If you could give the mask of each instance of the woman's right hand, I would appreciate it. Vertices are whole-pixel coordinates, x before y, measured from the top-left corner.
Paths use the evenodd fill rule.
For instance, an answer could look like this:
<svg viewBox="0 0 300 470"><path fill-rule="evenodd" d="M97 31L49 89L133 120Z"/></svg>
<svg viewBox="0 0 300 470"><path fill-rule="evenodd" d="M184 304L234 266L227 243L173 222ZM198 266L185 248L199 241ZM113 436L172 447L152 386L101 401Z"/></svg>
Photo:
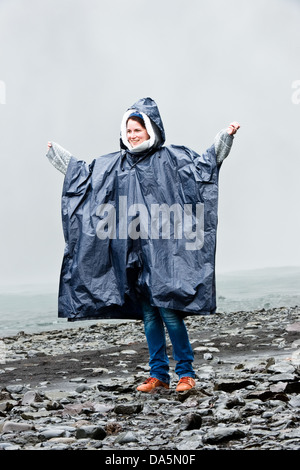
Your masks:
<svg viewBox="0 0 300 470"><path fill-rule="evenodd" d="M52 145L52 143L50 142L48 142L48 151Z"/></svg>

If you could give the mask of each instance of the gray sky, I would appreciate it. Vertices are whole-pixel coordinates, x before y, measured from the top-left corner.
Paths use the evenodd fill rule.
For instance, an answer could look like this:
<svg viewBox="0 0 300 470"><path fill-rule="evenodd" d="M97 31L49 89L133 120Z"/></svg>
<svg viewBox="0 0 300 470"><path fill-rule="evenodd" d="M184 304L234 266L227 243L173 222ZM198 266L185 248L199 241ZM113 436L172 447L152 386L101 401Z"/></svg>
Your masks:
<svg viewBox="0 0 300 470"><path fill-rule="evenodd" d="M60 200L63 176L52 167L45 157L48 139L57 142L81 159L88 160L119 149L119 129L123 112L139 98L149 96L157 102L164 122L168 144L186 145L201 153L212 144L216 133L235 119L242 124L232 151L221 170L217 259L217 272L275 266L300 265L299 175L300 171L299 139L300 105L295 87L300 77L300 1L296 0L184 0L0 0L0 79L6 88L4 105L3 88L0 95L0 153L2 173L0 189L1 238L0 253L1 264L0 283L39 282L58 282L64 246L60 214Z"/></svg>

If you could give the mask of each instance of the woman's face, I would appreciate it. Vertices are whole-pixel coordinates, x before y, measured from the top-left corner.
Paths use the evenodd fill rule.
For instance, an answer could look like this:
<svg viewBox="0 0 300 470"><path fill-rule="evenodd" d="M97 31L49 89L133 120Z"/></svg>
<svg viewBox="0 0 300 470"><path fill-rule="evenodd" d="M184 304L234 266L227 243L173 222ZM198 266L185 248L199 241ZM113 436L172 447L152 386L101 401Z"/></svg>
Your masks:
<svg viewBox="0 0 300 470"><path fill-rule="evenodd" d="M149 134L148 134L146 129L138 122L132 119L129 119L127 123L127 129L126 127L127 135L127 139L129 143L132 147L135 147L139 145L150 138Z"/></svg>

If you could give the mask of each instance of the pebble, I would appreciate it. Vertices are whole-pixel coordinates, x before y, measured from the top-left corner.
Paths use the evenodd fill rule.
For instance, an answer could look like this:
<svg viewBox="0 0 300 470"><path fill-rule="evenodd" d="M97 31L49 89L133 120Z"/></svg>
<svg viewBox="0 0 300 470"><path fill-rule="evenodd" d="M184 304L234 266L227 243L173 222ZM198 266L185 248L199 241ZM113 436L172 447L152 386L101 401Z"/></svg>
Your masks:
<svg viewBox="0 0 300 470"><path fill-rule="evenodd" d="M300 327L300 309L296 307L221 314L204 317L187 317L186 322L195 354L196 388L179 394L175 391L177 379L174 373L174 361L170 359L172 379L170 389L157 389L150 393L137 392L136 386L148 376L148 354L142 322L97 323L91 326L28 335L24 333L1 339L5 346L5 363L0 363L0 450L89 450L93 449L114 450L222 450L300 450Z"/></svg>
<svg viewBox="0 0 300 470"><path fill-rule="evenodd" d="M139 442L139 440L136 435L136 434L131 431L127 431L127 432L122 433L114 440L115 444L127 444L133 442Z"/></svg>
<svg viewBox="0 0 300 470"><path fill-rule="evenodd" d="M229 427L219 426L214 429L208 431L206 435L203 438L204 443L206 443L213 444L222 442L227 441L235 440L244 438L247 434L242 430L236 427Z"/></svg>

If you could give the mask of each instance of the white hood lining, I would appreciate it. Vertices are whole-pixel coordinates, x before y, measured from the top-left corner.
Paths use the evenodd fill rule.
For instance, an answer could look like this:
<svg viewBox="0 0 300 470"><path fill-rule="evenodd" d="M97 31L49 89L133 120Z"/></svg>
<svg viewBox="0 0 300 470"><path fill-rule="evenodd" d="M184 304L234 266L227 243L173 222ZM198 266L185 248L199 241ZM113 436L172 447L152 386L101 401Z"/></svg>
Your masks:
<svg viewBox="0 0 300 470"><path fill-rule="evenodd" d="M126 111L123 117L121 125L121 138L125 146L131 151L135 153L136 152L142 151L152 147L156 142L156 137L150 118L145 114L133 109L129 109L131 110ZM127 121L129 117L132 113L136 113L140 114L143 118L147 132L151 138L146 141L135 147L132 147L129 143L127 139L127 131L126 127Z"/></svg>

